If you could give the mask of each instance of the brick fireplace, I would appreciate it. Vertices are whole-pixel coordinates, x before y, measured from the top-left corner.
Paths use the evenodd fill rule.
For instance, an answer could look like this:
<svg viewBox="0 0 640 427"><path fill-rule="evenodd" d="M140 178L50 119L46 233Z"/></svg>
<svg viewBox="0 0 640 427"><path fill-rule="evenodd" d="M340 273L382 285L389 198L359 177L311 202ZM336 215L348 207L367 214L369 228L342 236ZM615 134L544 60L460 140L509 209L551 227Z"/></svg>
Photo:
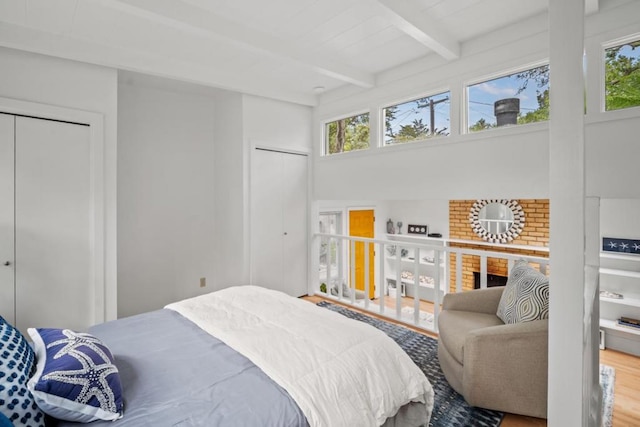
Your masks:
<svg viewBox="0 0 640 427"><path fill-rule="evenodd" d="M525 225L519 237L510 244L516 245L539 246L548 246L549 240L549 199L517 199L525 214ZM457 239L482 242L481 238L474 233L468 220L470 210L476 200L450 200L449 205L449 235L451 239ZM476 275L479 281L480 263L480 256L464 255L462 269L462 280L463 290L471 290L475 288ZM499 277L508 277L508 262L503 259L487 258L487 274ZM548 256L548 253L523 249L512 249L496 247L490 250L497 252L507 252L525 255L542 256ZM450 255L450 290L455 292L456 274L456 255ZM458 244L452 244L450 246L485 250L489 247L472 243Z"/></svg>

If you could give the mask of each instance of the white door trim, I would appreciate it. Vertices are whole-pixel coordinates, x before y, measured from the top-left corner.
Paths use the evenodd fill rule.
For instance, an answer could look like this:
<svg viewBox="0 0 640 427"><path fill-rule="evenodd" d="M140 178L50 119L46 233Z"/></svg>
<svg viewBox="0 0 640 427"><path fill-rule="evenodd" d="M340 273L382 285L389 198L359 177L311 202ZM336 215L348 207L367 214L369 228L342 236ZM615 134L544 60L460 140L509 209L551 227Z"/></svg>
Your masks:
<svg viewBox="0 0 640 427"><path fill-rule="evenodd" d="M117 311L116 303L117 299L117 283L106 283L105 216L105 172L104 161L105 157L104 146L104 116L98 113L39 103L0 97L0 111L11 114L83 124L88 125L90 130L91 176L90 188L92 213L91 218L92 237L91 242L91 264L90 268L93 279L92 289L93 293L93 318L95 323L101 323L107 320L115 319ZM113 301L112 306L107 306L107 301ZM113 271L111 277L116 277L116 271ZM107 293L112 298L107 298ZM116 269L116 266L108 268Z"/></svg>

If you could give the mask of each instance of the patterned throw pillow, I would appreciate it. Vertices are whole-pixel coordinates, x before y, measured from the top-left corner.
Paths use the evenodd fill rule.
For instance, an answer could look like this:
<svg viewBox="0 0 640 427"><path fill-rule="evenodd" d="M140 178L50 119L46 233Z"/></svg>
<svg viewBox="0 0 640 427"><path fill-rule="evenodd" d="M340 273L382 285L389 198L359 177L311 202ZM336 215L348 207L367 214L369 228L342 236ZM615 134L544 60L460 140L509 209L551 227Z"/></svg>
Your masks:
<svg viewBox="0 0 640 427"><path fill-rule="evenodd" d="M0 315L0 415L0 426L8 425L21 426L34 426L39 427L44 426L44 415L38 408L31 394L27 388L27 382L34 370L35 364L35 354L20 332L7 322Z"/></svg>
<svg viewBox="0 0 640 427"><path fill-rule="evenodd" d="M28 332L34 342L37 360L37 371L27 385L32 393L39 407L46 413L58 419L79 422L90 422L96 420L115 420L122 417L123 405L120 378L111 353L104 343L94 336L84 333L77 333L67 329L37 329L29 328Z"/></svg>
<svg viewBox="0 0 640 427"><path fill-rule="evenodd" d="M537 270L529 266L526 260L518 260L514 265L509 275L507 283L500 300L497 312L497 316L506 324L518 323L548 318L549 310L549 282L548 277Z"/></svg>

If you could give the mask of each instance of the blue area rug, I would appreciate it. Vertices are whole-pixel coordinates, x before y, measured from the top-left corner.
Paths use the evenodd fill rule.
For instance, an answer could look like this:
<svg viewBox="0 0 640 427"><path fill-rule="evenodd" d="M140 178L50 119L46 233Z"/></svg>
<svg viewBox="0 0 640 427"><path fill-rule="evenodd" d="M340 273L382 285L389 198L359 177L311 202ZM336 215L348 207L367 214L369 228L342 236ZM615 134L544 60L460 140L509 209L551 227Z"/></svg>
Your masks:
<svg viewBox="0 0 640 427"><path fill-rule="evenodd" d="M503 417L504 413L469 406L461 395L456 392L450 387L441 370L437 356L437 340L406 328L368 316L328 302L321 302L317 305L339 313L347 317L367 323L383 331L395 341L411 358L424 373L432 385L435 395L433 412L429 426L434 427L494 427L499 425Z"/></svg>

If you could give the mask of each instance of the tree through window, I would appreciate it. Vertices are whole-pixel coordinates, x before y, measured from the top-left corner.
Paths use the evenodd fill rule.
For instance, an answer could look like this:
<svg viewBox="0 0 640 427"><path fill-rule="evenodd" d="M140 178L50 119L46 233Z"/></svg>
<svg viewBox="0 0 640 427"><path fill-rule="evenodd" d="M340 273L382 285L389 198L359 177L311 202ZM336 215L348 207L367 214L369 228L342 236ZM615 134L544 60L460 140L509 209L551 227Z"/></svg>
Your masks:
<svg viewBox="0 0 640 427"><path fill-rule="evenodd" d="M369 113L359 115L345 118L330 122L325 124L325 154L333 154L364 149L368 149L370 145L369 140Z"/></svg>
<svg viewBox="0 0 640 427"><path fill-rule="evenodd" d="M383 111L385 128L384 137L384 145L391 145L422 140L433 137L449 135L450 117L450 92L415 99L407 102L386 107Z"/></svg>
<svg viewBox="0 0 640 427"><path fill-rule="evenodd" d="M631 42L612 47L605 50L605 110L607 111L640 106L640 40Z"/></svg>

